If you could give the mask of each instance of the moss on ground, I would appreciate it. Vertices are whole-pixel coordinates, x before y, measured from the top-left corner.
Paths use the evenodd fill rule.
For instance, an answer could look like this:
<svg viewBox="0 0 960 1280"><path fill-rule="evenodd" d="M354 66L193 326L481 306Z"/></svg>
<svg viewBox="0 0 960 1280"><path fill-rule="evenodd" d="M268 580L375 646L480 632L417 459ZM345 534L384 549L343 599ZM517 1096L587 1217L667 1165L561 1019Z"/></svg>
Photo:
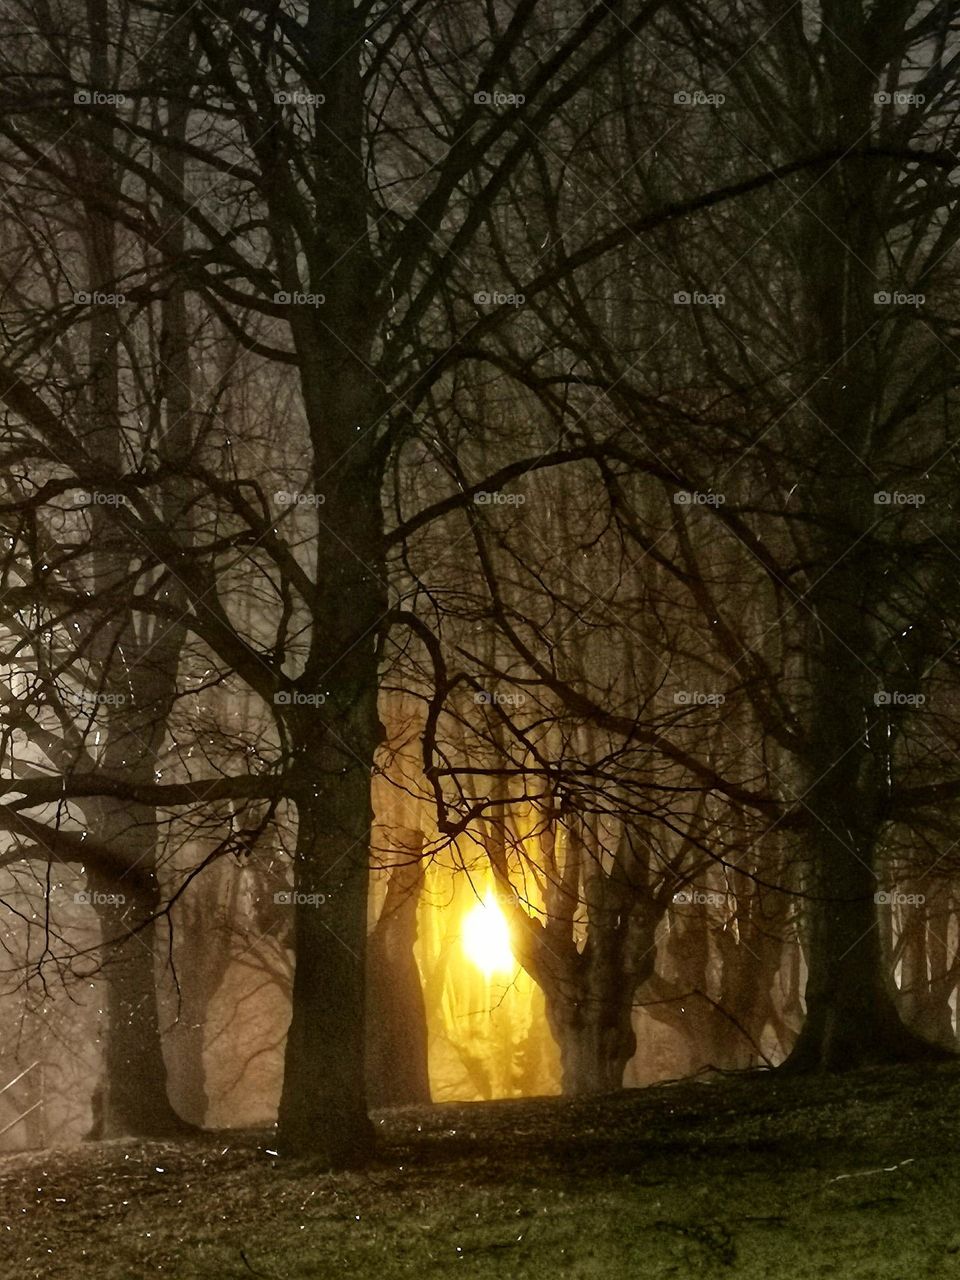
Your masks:
<svg viewBox="0 0 960 1280"><path fill-rule="evenodd" d="M179 1143L115 1142L0 1158L0 1277L117 1280L167 1276L180 1280L386 1280L454 1274L469 1280L732 1277L769 1280L837 1277L841 1280L960 1280L960 1065L875 1071L819 1079L750 1074L575 1102L547 1099L421 1108L379 1114L380 1158L369 1173L332 1174L272 1156L269 1133L218 1133Z"/></svg>

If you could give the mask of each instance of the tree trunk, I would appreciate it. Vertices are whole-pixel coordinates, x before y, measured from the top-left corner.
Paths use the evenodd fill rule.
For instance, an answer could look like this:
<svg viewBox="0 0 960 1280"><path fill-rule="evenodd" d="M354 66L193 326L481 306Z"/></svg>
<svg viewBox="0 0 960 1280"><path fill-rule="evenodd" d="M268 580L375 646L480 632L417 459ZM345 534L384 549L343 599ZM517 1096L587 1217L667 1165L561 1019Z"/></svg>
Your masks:
<svg viewBox="0 0 960 1280"><path fill-rule="evenodd" d="M936 912L936 902L930 900L935 886L926 878L905 885L906 892L919 894L925 901L905 906L901 921L901 953L902 973L899 1006L905 1022L915 1032L946 1050L951 1050L956 1046L950 1002L948 950L946 942L949 920L946 911Z"/></svg>
<svg viewBox="0 0 960 1280"><path fill-rule="evenodd" d="M888 564L876 535L875 473L868 464L878 456L878 428L888 375L869 336L876 325L876 269L883 258L884 186L897 176L853 159L825 175L801 213L802 302L806 327L804 339L810 367L797 433L810 432L805 483L809 490L811 585L803 600L809 610L807 740L801 761L803 803L810 816L806 843L810 862L808 914L809 969L804 1026L786 1065L793 1069L837 1069L916 1058L930 1050L898 1017L891 980L885 973L876 911L877 857L897 726L873 702L880 680L895 679L883 649L881 617L888 590ZM824 30L823 72L831 88L827 124L838 143L853 147L873 126L875 79L869 67L870 52L856 6L837 9L839 28Z"/></svg>
<svg viewBox="0 0 960 1280"><path fill-rule="evenodd" d="M546 919L544 924L530 915L512 896L502 842L488 840L488 852L512 927L512 941L517 959L543 992L548 1024L561 1056L561 1092L569 1096L619 1090L623 1085L624 1072L637 1047L632 1015L635 992L654 972L656 930L664 910L649 893L626 828L608 871L604 866L603 850L585 846L595 838L579 815L570 813L564 821L552 806L545 816L541 840L541 859L550 872L546 879ZM586 937L582 950L578 947L575 915L581 900L587 907Z"/></svg>
<svg viewBox="0 0 960 1280"><path fill-rule="evenodd" d="M160 891L155 876L149 871L121 882L93 871L88 873L88 883L100 921L103 940L105 1004L102 1034L103 1068L94 1099L94 1119L87 1136L96 1140L126 1136L163 1137L185 1132L191 1127L175 1112L168 1099L166 1070L158 1018L154 964L155 926L148 921L160 906ZM126 901L114 901L120 894Z"/></svg>
<svg viewBox="0 0 960 1280"><path fill-rule="evenodd" d="M299 813L295 866L295 977L279 1117L278 1144L286 1153L315 1155L329 1166L361 1165L371 1155L373 1132L367 1113L364 1066L364 996L368 888L372 821L371 778L383 732L378 719L379 639L388 612L381 486L385 456L381 424L392 407L381 380L371 372L378 317L378 272L369 241L368 177L363 156L365 122L362 74L357 52L364 39L365 14L349 0L308 5L300 31L303 61L313 86L323 84L326 123L316 131L311 155L313 188L303 224L316 227L319 234L295 252L290 210L297 198L283 147L269 133L251 140L270 179L265 189L271 238L282 288L325 295L324 306L290 305L289 318L310 442L311 479L315 498L309 542L316 550L316 584L310 606L309 650L303 670L293 684L296 697L284 714L292 750L289 794Z"/></svg>
<svg viewBox="0 0 960 1280"><path fill-rule="evenodd" d="M207 1024L212 1003L227 973L232 959L228 923L237 919L240 913L238 898L239 878L232 868L226 869L222 863L206 871L203 880L193 884L191 893L179 901L172 920L175 937L174 961L177 977L175 996L165 1007L174 1006L175 1018L167 1037L170 1066L169 1092L174 1104L188 1120L198 1125L204 1125L210 1101L206 1089L205 1049Z"/></svg>
<svg viewBox="0 0 960 1280"><path fill-rule="evenodd" d="M367 1114L364 1066L364 985L371 812L369 766L335 760L329 750L315 751L315 785L297 795L298 825L295 872L295 970L279 1119L279 1146L286 1155L320 1155L336 1168L364 1164L372 1153L373 1129ZM368 693L370 708L376 710L376 685Z"/></svg>
<svg viewBox="0 0 960 1280"><path fill-rule="evenodd" d="M809 784L803 801L812 815L809 840L812 869L808 907L809 972L806 990L807 1017L786 1066L792 1069L841 1069L876 1063L911 1060L938 1052L904 1026L896 1007L891 979L884 969L875 895L880 887L875 869L882 818L882 788L887 769L884 734L872 703L875 678L860 658L871 652L868 618L869 586L877 570L868 555L851 548L850 530L863 527L869 499L851 477L836 478L831 525L845 533L842 552L834 546L827 554L832 568L811 597L819 624L817 649L812 656Z"/></svg>
<svg viewBox="0 0 960 1280"><path fill-rule="evenodd" d="M622 1088L625 1068L636 1051L637 1043L632 1023L632 1001L574 1002L552 996L545 991L548 1022L559 1049L561 1060L561 1089L564 1096L578 1096L615 1091Z"/></svg>
<svg viewBox="0 0 960 1280"><path fill-rule="evenodd" d="M426 873L420 855L424 839L421 832L410 832L407 841L398 840L400 861L391 871L386 899L379 919L368 940L368 972L366 1081L370 1105L380 1107L430 1103L426 1012L420 976L414 952L417 936L417 912Z"/></svg>
<svg viewBox="0 0 960 1280"><path fill-rule="evenodd" d="M298 831L295 858L295 970L279 1119L278 1145L286 1154L319 1156L330 1168L365 1164L372 1152L373 1129L368 1117L365 1084L365 983L368 893L372 823L371 776L383 731L378 719L378 633L386 612L379 482L358 448L356 464L362 473L341 464L339 476L330 476L318 539L319 621L314 650L297 685L297 696L315 701L292 705L288 720L293 746L291 797L298 811ZM356 404L356 382L351 395L346 387L338 411L351 425L368 420Z"/></svg>
<svg viewBox="0 0 960 1280"><path fill-rule="evenodd" d="M855 747L842 758L838 745L813 767L822 776L805 798L817 821L812 836L814 862L809 903L809 972L805 996L808 1015L786 1065L793 1069L845 1069L873 1063L913 1060L936 1051L906 1028L897 1011L891 981L885 973L875 903L878 882L874 869L876 834L870 811L870 796L861 774L863 749ZM837 704L846 701L834 689L829 702L836 712L836 730L847 746L854 739L849 721L842 723Z"/></svg>
<svg viewBox="0 0 960 1280"><path fill-rule="evenodd" d="M156 811L106 798L83 806L100 841L123 851L132 874L119 878L91 870L88 881L101 927L106 1009L102 1032L103 1075L96 1092L91 1137L160 1136L186 1128L168 1101L156 995L154 916L162 901L155 873L157 846ZM183 628L160 618L149 623L131 609L100 622L91 640L91 654L99 664L99 685L116 699L97 711L97 724L105 730L100 764L137 780L152 781L176 687ZM98 304L91 306L85 443L92 458L103 464L106 477L124 471L126 442L120 393L119 324L114 307ZM190 370L182 285L173 287L163 307L162 363L166 371L161 381L169 437L160 447L175 458L189 440ZM106 509L95 505L91 516L95 594L107 593L126 579L138 549ZM99 207L86 203L84 223L90 290L109 293L117 286L117 225ZM109 49L110 13L105 0L90 0L91 72L96 84L111 84ZM94 118L89 127L103 148L84 162L95 165L101 192L116 193L120 183L109 155L114 129L106 116ZM182 607L181 593L177 589L164 591L163 604ZM177 502L165 512L171 523L180 512Z"/></svg>

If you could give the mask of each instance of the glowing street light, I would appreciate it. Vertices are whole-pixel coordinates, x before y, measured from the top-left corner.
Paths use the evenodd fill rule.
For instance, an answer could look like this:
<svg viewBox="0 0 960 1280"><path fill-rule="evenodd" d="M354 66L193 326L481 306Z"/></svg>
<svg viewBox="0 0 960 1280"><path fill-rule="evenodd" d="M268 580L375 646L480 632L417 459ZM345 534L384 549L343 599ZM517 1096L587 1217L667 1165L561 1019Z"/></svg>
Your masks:
<svg viewBox="0 0 960 1280"><path fill-rule="evenodd" d="M508 924L497 902L492 889L488 888L483 902L479 903L463 918L462 940L465 953L471 962L488 978L496 972L511 972L515 967L515 961L511 950Z"/></svg>

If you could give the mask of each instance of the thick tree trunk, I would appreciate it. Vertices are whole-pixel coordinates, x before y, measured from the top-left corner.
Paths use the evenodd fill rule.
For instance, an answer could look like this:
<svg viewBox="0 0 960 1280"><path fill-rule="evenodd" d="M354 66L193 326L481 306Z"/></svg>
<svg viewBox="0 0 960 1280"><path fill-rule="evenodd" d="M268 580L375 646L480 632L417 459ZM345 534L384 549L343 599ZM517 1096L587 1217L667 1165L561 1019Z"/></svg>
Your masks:
<svg viewBox="0 0 960 1280"><path fill-rule="evenodd" d="M883 981L872 892L869 897L830 900L815 904L811 938L811 966L806 990L807 1018L785 1066L794 1070L840 1070L859 1066L940 1056L936 1048L912 1033L901 1020L891 992ZM860 876L848 857L832 876L832 892L839 893L841 879L853 890L858 879L860 891L873 886L866 882L871 873Z"/></svg>
<svg viewBox="0 0 960 1280"><path fill-rule="evenodd" d="M535 919L509 894L509 880L501 841L488 842L488 852L512 922L512 939L516 957L543 992L548 1024L560 1054L562 1093L571 1096L622 1089L624 1072L637 1047L632 1015L635 992L654 972L656 931L664 909L648 894L634 848L625 830L611 865L605 868L603 855L590 832L580 818L573 814L561 823L555 810L549 814L540 840L544 865L549 867L545 924ZM578 947L575 914L582 901L587 907L587 930L582 950Z"/></svg>
<svg viewBox="0 0 960 1280"><path fill-rule="evenodd" d="M867 1064L911 1060L939 1052L906 1028L897 1011L892 983L884 967L875 896L880 886L876 870L876 853L882 825L882 790L888 767L885 753L886 735L872 702L876 679L860 657L871 653L868 602L877 571L866 541L857 542L856 531L864 527L872 508L864 485L849 477L836 477L823 524L847 536L824 552L831 567L811 597L819 625L811 666L811 722L808 767L810 782L803 801L812 816L808 845L812 863L808 909L809 972L805 996L808 1016L786 1065L792 1069L844 1069Z"/></svg>
<svg viewBox="0 0 960 1280"><path fill-rule="evenodd" d="M379 919L368 940L368 971L366 1080L370 1106L383 1107L430 1103L426 1012L419 970L414 952L417 936L417 913L425 875L420 855L423 842L422 832L410 832L410 840L398 841L400 862L392 869L386 899Z"/></svg>
<svg viewBox="0 0 960 1280"><path fill-rule="evenodd" d="M158 834L155 809L102 799L83 806L99 839L125 855L131 873L120 878L90 871L88 883L101 926L105 1006L102 1030L103 1072L95 1094L91 1137L162 1136L189 1128L168 1101L156 992L154 917L161 904L161 891L155 874ZM149 619L133 610L105 619L92 638L91 653L100 663L99 679L116 700L98 711L97 724L105 729L101 765L136 780L152 782L175 694L184 630L178 623L185 606L181 587L163 587L158 597L175 618ZM97 304L91 308L85 442L92 458L102 463L104 476L119 474L128 466L120 386L120 324L114 307ZM157 446L164 461L179 461L189 448L192 368L183 283L171 286L163 303L159 363L165 429ZM95 582L104 595L125 580L140 549L106 508L93 507ZM98 206L84 206L90 291L114 292L119 271L116 224ZM111 84L109 7L104 0L90 0L91 71L95 84ZM103 150L83 160L95 165L101 193L117 192L120 182L111 159L113 127L106 115L89 123ZM189 539L189 524L183 521L190 495L181 492L163 503L166 520L185 544ZM165 211L176 241L183 246L182 218L174 206ZM182 161L174 154L165 161L168 174L182 184ZM183 135L186 109L175 103L171 128Z"/></svg>
<svg viewBox="0 0 960 1280"><path fill-rule="evenodd" d="M365 985L368 893L372 823L371 776L383 731L378 718L378 635L386 612L379 482L358 448L354 464L330 475L318 538L318 576L321 586L315 647L296 688L301 704L292 706L288 721L293 742L292 795L299 816L295 863L295 973L279 1120L278 1145L287 1154L317 1156L331 1167L359 1166L370 1158L373 1140L365 1089ZM353 394L345 387L338 422L368 420Z"/></svg>
<svg viewBox="0 0 960 1280"><path fill-rule="evenodd" d="M632 1019L633 996L637 985L632 974L614 964L612 952L622 946L622 938L611 937L598 946L596 930L582 953L573 940L551 921L545 928L537 922L522 924L513 933L519 960L543 992L547 1022L560 1055L562 1093L571 1096L612 1091L622 1088L624 1071L637 1048ZM601 949L607 953L601 958L597 954Z"/></svg>
<svg viewBox="0 0 960 1280"><path fill-rule="evenodd" d="M561 1088L564 1096L576 1096L615 1091L622 1088L625 1068L636 1051L637 1043L632 1023L632 1002L608 1001L596 1004L587 1001L578 1005L562 999L551 999L549 993L545 993L549 1025L560 1051L561 1065Z"/></svg>
<svg viewBox="0 0 960 1280"><path fill-rule="evenodd" d="M807 1014L801 1033L785 1065L792 1069L842 1069L877 1063L909 1060L935 1053L935 1049L908 1030L897 1011L891 979L885 973L875 898L879 884L873 865L877 836L875 798L864 774L871 764L864 760L863 727L859 746L855 728L842 714L845 698L834 689L830 698L830 737L836 736L833 749L817 756L814 769L820 776L805 797L816 823L811 836L813 865L808 913L809 971L805 995Z"/></svg>
<svg viewBox="0 0 960 1280"><path fill-rule="evenodd" d="M809 490L811 585L803 600L809 610L807 740L802 760L804 806L810 816L806 843L809 860L807 1019L786 1065L792 1069L837 1069L916 1058L930 1049L901 1022L884 966L876 913L877 859L897 725L873 704L881 681L898 678L882 635L882 616L889 590L888 564L874 531L877 519L875 470L887 375L871 335L876 325L876 267L885 259L883 186L898 176L853 159L824 175L802 212L802 304L806 319L807 391L795 430L808 434L809 464L801 479ZM822 101L832 142L853 146L873 128L875 85L866 30L856 6L840 7L822 42L823 73L832 93Z"/></svg>
<svg viewBox="0 0 960 1280"><path fill-rule="evenodd" d="M540 984L544 992L548 1023L560 1051L562 1093L571 1096L622 1089L624 1070L638 1048L632 1020L634 994L639 984L647 979L653 971L653 923L641 939L644 922L625 913L595 909L591 913L589 936L582 952L570 949L562 972L550 967Z"/></svg>
<svg viewBox="0 0 960 1280"><path fill-rule="evenodd" d="M358 761L345 764L327 751L317 751L303 763L313 763L316 783L296 796L298 813L295 883L295 972L279 1120L279 1147L284 1154L322 1156L333 1168L364 1164L372 1153L373 1129L367 1114L364 1065L364 987L371 813L369 767ZM375 710L376 684L367 695Z"/></svg>
<svg viewBox="0 0 960 1280"><path fill-rule="evenodd" d="M315 526L308 541L316 551L316 586L311 611L310 646L304 669L294 683L297 697L315 701L290 705L284 717L293 751L290 794L299 814L295 874L295 970L292 1014L286 1047L278 1139L282 1152L315 1155L329 1166L362 1164L371 1155L373 1132L367 1113L364 1066L364 987L372 813L370 784L383 731L377 716L379 638L388 611L381 486L385 453L380 433L391 406L371 368L378 315L378 274L369 243L368 188L364 157L364 96L358 52L364 38L364 13L349 0L308 5L300 31L309 87L323 90L326 106L311 152L313 188L303 224L317 226L318 235L295 252L290 210L295 196L282 147L270 132L251 140L270 179L265 192L279 279L284 289L324 294L324 306L290 305L289 323L310 439Z"/></svg>
<svg viewBox="0 0 960 1280"><path fill-rule="evenodd" d="M98 914L103 940L105 1003L102 1033L103 1068L93 1102L94 1116L88 1138L100 1140L125 1136L162 1137L185 1132L191 1127L175 1112L168 1099L166 1073L157 1008L155 973L155 926L148 922L160 905L160 889L151 871L121 882L90 871L87 882ZM121 894L125 901L114 901Z"/></svg>

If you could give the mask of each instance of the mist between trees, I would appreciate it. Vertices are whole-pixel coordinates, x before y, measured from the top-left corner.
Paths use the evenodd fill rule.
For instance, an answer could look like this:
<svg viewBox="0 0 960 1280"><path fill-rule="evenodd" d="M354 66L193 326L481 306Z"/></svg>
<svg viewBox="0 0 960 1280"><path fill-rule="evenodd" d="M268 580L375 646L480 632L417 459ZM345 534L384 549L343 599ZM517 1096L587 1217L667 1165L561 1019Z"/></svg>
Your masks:
<svg viewBox="0 0 960 1280"><path fill-rule="evenodd" d="M369 1104L609 1089L712 1067L834 1068L948 1052L956 1048L958 816L957 96L954 6L943 3L503 3L35 4L14 0L0 14L3 775L1 1139L7 1146L279 1120L278 1150L350 1165L370 1156Z"/></svg>

